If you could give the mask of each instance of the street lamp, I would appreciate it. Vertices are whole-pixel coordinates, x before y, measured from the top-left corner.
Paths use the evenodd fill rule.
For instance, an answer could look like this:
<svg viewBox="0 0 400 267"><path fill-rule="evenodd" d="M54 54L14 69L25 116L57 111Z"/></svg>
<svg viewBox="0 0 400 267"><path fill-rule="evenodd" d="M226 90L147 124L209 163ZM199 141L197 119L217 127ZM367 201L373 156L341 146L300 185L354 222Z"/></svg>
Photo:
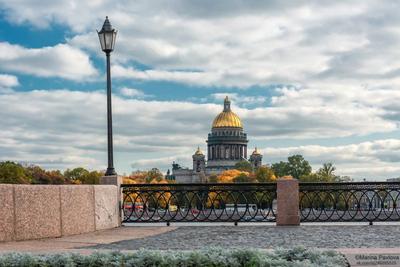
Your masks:
<svg viewBox="0 0 400 267"><path fill-rule="evenodd" d="M113 163L113 148L112 125L112 116L111 93L111 82L110 59L110 54L114 49L117 31L113 29L109 21L107 16L105 20L101 30L97 32L99 37L101 48L106 54L107 64L107 117L108 139L108 166L105 175L106 176L116 175Z"/></svg>

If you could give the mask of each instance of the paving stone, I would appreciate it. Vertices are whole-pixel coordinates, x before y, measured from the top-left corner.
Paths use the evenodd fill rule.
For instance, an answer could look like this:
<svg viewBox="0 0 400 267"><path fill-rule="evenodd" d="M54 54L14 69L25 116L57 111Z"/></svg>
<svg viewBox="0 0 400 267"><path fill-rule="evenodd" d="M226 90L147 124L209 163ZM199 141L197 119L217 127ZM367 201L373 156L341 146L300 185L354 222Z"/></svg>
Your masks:
<svg viewBox="0 0 400 267"><path fill-rule="evenodd" d="M240 248L256 248L269 249L279 247L289 248L298 246L324 248L394 248L399 246L400 234L400 229L399 225L376 225L372 226L366 225L329 225L324 226L316 225L291 227L259 226L211 226L179 227L172 231L149 237L132 240L128 240L92 247L98 249L129 250L144 248L145 249L164 249L182 250L199 249L209 247Z"/></svg>

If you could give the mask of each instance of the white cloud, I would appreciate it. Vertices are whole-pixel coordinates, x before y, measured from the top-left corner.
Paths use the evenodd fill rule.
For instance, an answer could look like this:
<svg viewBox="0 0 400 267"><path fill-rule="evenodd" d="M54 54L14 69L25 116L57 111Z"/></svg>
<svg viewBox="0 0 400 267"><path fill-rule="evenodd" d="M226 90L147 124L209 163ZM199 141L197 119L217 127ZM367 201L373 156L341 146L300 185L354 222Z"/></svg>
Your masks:
<svg viewBox="0 0 400 267"><path fill-rule="evenodd" d="M268 101L268 98L264 96L249 96L243 95L236 93L215 93L210 96L214 99L222 102L225 98L227 95L231 100L231 101L235 103L235 105L246 107L251 105L262 106Z"/></svg>
<svg viewBox="0 0 400 267"><path fill-rule="evenodd" d="M363 0L347 2L305 1L260 1L251 3L239 0L221 1L175 1L171 2L157 1L114 2L107 0L85 1L0 1L1 11L7 20L17 24L25 23L41 28L60 24L71 30L67 43L48 47L32 49L6 43L0 43L1 70L45 77L60 77L77 81L89 79L97 75L87 53L103 59L95 30L101 27L105 15L109 15L112 23L119 31L113 58L113 77L123 83L127 79L138 81L167 81L207 87L212 86L210 94L216 99L222 97L220 87L250 88L278 84L293 85L280 88L270 102L269 93L256 98L240 93L231 93L235 110L242 118L247 131L252 140L262 141L274 139L310 139L351 137L361 135L394 133L398 131L400 111L398 106L400 79L399 47L400 41L400 4L392 1ZM98 165L104 148L104 112L104 98L103 94L62 91L50 92L38 91L28 93L12 94L2 99L5 107L16 112L6 114L8 130L1 133L9 145L6 151L8 157L35 159L41 149L47 149L43 156L47 161L60 162L77 154L95 160ZM137 89L126 86L119 94L137 99L115 98L116 147L125 154L132 150L149 158L139 158L145 163L155 159L169 159L170 155L191 154L193 143L203 143L213 117L221 110L220 106L209 104L200 105L184 102L143 101ZM16 85L8 78L0 77L8 91ZM382 173L391 168L388 164L383 171L381 163L369 169ZM361 167L352 166L353 173L362 173ZM9 103L17 103L21 97L22 104L11 107ZM60 141L73 145L60 147ZM246 109L253 104L257 109ZM87 114L81 115L80 110L86 110ZM81 158L76 162L86 162Z"/></svg>
<svg viewBox="0 0 400 267"><path fill-rule="evenodd" d="M7 20L16 23L29 23L37 27L48 27L55 23L59 23L72 29L75 34L68 41L72 46L87 49L100 56L98 41L94 30L100 28L105 15L109 15L112 23L119 31L113 59L116 64L116 78L171 81L204 86L221 86L248 87L253 85L284 84L333 86L338 84L357 85L368 83L372 87L397 87L400 83L398 75L400 53L397 49L399 45L400 20L396 11L400 6L398 2L373 0L345 2L295 1L288 3L281 1L262 1L250 3L243 1L207 1L200 4L195 1L175 1L171 4L160 1L150 1L130 3L115 2L104 0L83 2L59 1L42 1L38 3L30 1L1 1ZM148 67L145 71L135 69L131 62L138 62ZM160 9L164 12L153 12Z"/></svg>
<svg viewBox="0 0 400 267"><path fill-rule="evenodd" d="M119 91L121 95L128 97L135 98L140 98L138 99L145 98L149 97L151 96L144 93L144 92L138 89L125 87L122 87Z"/></svg>
<svg viewBox="0 0 400 267"><path fill-rule="evenodd" d="M15 87L19 85L18 79L16 76L7 74L0 74L0 93L5 92L11 92L13 87Z"/></svg>
<svg viewBox="0 0 400 267"><path fill-rule="evenodd" d="M335 146L309 145L294 147L271 148L267 147L263 149L265 161L270 163L277 162L281 160L286 160L287 157L296 154L301 154L311 163L316 171L324 162L333 162L337 167L337 173L341 175L347 175L358 179L365 178L369 180L379 180L396 177L400 177L400 139L384 139L354 144Z"/></svg>
<svg viewBox="0 0 400 267"><path fill-rule="evenodd" d="M33 48L27 48L17 45L13 45L6 42L0 42L0 59L2 62L0 69L4 70L11 71L43 77L59 77L67 79L80 81L85 79L92 78L97 75L97 72L90 61L88 55L83 52L82 51L67 44L59 44L53 47Z"/></svg>
<svg viewBox="0 0 400 267"><path fill-rule="evenodd" d="M14 92L0 96L0 117L5 118L2 122L3 129L0 133L0 160L13 160L33 162L40 162L43 166L62 168L83 165L88 167L102 169L106 160L106 96L99 92L87 92L56 90L45 91ZM222 109L222 104L196 104L187 102L167 101L149 101L137 99L126 99L113 96L113 116L115 140L115 155L117 167L126 171L132 163L144 167L165 167L165 161L174 158L178 161L186 157L185 166L198 145L203 147L213 119ZM393 130L393 122L383 114L370 111L365 107L356 111L329 109L322 107L306 108L288 107L284 106L249 109L234 107L234 111L242 118L250 140L254 143L285 137L292 139L299 138L336 137ZM382 159L374 173L381 171L380 178L385 172L383 165L388 167L390 159L395 162L397 150L395 141L389 143L374 143L364 147L360 146L351 158L351 162L356 158L368 160L373 156ZM351 147L329 149L319 146L313 150L309 147L305 150L298 150L306 156L312 157L311 151L324 153L325 157L331 154L331 150L342 152L342 158L338 157L333 159L341 164L346 158ZM296 149L275 149L275 155L290 155ZM274 150L266 148L266 163ZM160 165L147 165L161 158ZM359 175L356 170L353 166L353 175ZM316 158L323 160L323 156L317 154Z"/></svg>
<svg viewBox="0 0 400 267"><path fill-rule="evenodd" d="M146 81L169 81L190 84L210 85L214 84L217 79L215 75L211 73L207 73L186 71L174 71L152 70L148 70L140 71L142 70L137 70L131 67L126 68L122 66L118 65L113 65L112 68L113 77L123 79L130 79Z"/></svg>

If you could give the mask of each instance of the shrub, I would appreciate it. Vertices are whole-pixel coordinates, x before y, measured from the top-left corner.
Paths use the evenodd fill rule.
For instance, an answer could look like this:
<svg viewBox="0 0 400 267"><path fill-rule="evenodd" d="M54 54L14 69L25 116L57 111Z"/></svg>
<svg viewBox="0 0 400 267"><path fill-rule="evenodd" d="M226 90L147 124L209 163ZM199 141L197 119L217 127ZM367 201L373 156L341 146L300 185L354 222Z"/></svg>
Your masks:
<svg viewBox="0 0 400 267"><path fill-rule="evenodd" d="M185 251L158 251L140 250L134 253L108 252L101 253L97 252L90 255L70 254L70 253L47 255L37 255L26 253L13 253L0 255L0 267L48 267L52 266L61 267L89 267L102 266L147 267L151 266L158 267L176 266L189 267L201 266L226 267L230 267L271 266L316 266L320 267L327 266L348 266L344 256L334 251L319 251L302 248L288 249L279 249L269 252L252 249L232 249L210 248L205 250Z"/></svg>

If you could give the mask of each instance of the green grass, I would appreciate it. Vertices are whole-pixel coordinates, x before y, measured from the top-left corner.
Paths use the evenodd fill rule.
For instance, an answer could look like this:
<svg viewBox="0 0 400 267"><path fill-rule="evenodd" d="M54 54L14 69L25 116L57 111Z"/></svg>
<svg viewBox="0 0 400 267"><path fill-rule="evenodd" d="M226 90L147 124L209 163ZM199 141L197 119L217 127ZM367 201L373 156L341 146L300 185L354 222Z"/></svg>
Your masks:
<svg viewBox="0 0 400 267"><path fill-rule="evenodd" d="M13 253L0 255L0 266L3 267L48 267L52 266L63 267L84 267L113 266L126 267L130 266L139 267L151 266L158 267L170 266L193 267L197 266L206 267L237 267L241 266L245 267L256 266L300 266L309 267L316 266L320 267L327 266L348 266L346 260L343 255L333 251L323 251L311 250L303 248L285 249L277 249L271 252L251 249L232 249L210 248L205 250L185 251L156 251L140 250L134 253L125 253L117 252L101 253L97 252L90 255L71 254L67 253L61 254L56 254L38 255L26 253Z"/></svg>

